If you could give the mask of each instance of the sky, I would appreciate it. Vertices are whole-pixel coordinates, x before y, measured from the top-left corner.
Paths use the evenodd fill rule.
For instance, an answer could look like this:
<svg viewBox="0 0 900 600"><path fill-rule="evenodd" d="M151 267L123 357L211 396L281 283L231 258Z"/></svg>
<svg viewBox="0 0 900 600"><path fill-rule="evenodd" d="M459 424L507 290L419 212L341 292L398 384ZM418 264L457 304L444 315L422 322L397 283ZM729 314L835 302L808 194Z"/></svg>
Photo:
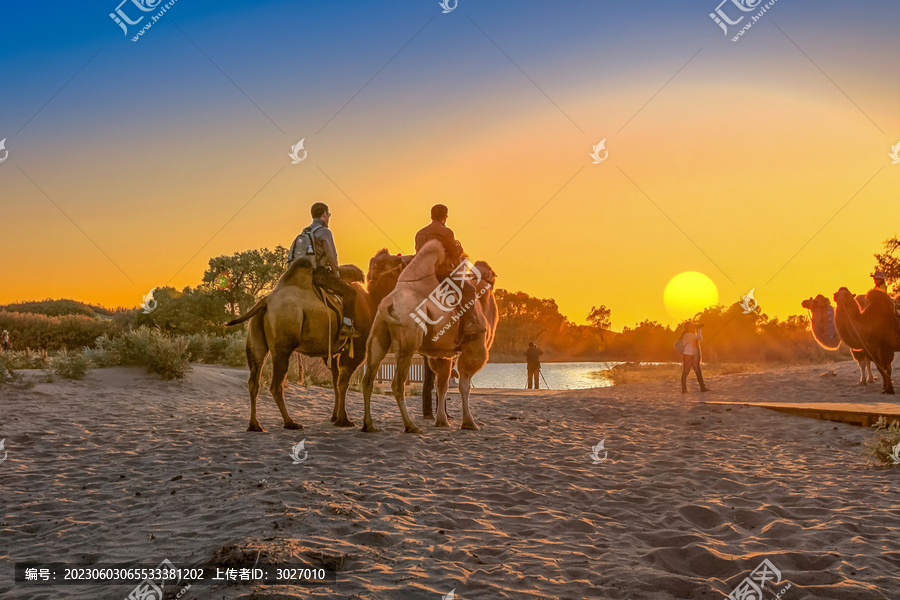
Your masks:
<svg viewBox="0 0 900 600"><path fill-rule="evenodd" d="M489 262L502 288L556 300L562 313L581 324L594 304L610 307L614 331L647 320L675 323L662 301L666 282L686 271L702 272L716 284L722 304L736 302L751 289L765 314L782 318L803 312L800 300L846 286L859 294L870 288L875 253L898 232L900 169L888 155L900 139L900 74L896 61L900 6L890 1L779 0L734 43L730 38L759 11L743 12L730 0L721 9L733 20L746 15L727 37L710 17L719 1L460 1L446 14L436 0L394 2L222 1L178 0L135 42L131 39L166 3L144 13L131 1L43 2L40 7L2 0L0 130L8 156L0 165L0 303L64 297L110 306L138 306L151 287L198 285L210 257L289 243L308 222L312 202L327 202L340 260L362 266L382 247L409 254L434 202L450 206L449 225L472 258ZM134 22L127 36L109 15L118 7ZM303 138L306 159L292 165L291 148ZM603 139L602 162L595 164L590 152Z"/></svg>

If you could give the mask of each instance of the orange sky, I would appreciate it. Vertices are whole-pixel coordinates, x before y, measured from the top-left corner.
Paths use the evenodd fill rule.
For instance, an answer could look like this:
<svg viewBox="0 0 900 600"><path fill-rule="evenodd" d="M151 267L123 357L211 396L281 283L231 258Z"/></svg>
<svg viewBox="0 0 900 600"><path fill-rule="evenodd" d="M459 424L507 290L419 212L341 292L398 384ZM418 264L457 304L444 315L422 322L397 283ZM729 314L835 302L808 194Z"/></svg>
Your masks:
<svg viewBox="0 0 900 600"><path fill-rule="evenodd" d="M411 252L415 230L428 223L428 208L438 201L450 206L449 224L472 257L490 262L502 287L556 300L563 314L581 323L593 304L611 308L614 330L647 319L673 323L662 302L665 283L681 271L700 271L716 282L722 303L736 301L752 287L764 313L781 317L802 312L800 300L818 293L832 294L840 285L863 293L882 241L898 233L900 165L892 165L887 153L900 138L895 86L872 73L885 60L876 44L861 43L851 51L872 68L861 70L821 40L805 37L805 44L849 94L845 95L773 28L753 32L759 45L708 47L660 92L661 87L702 44L687 40L656 54L631 42L633 68L592 67L589 52L536 57L524 66L565 114L499 54L485 52L484 65L454 62L452 56L436 54L426 72L444 74L405 79L400 75L416 66L399 59L319 134L319 127L351 95L342 89L333 102L312 110L268 105L283 134L224 82L212 78L224 100L202 107L162 106L107 124L88 105L104 101L87 83L28 127L29 138L6 143L12 158L0 165L5 257L0 269L2 303L49 297L68 297L109 306L136 306L151 287L197 285L210 257L263 246L287 245L308 221L308 206L315 201L329 202L340 259L363 266L380 247ZM303 136L309 156L302 164L292 166L287 151ZM605 137L610 159L594 166L588 152ZM35 184L78 225L62 215Z"/></svg>

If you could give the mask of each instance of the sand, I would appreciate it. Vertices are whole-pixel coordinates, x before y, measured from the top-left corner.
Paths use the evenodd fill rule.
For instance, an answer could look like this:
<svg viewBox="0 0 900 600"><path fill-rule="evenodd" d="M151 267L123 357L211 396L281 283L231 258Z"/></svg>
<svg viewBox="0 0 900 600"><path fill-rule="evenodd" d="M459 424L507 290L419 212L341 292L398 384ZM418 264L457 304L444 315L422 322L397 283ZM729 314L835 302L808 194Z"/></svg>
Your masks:
<svg viewBox="0 0 900 600"><path fill-rule="evenodd" d="M854 363L717 377L708 382L714 393L681 395L678 382L556 393L473 396L473 410L481 432L439 429L422 422L417 398L409 404L425 435L404 434L395 401L383 395L372 399L378 435L330 426L331 390L288 385L288 408L305 430L285 431L268 392L261 398L260 419L268 433L246 433L248 405L244 370L198 364L183 382L165 382L134 368L91 370L85 380L0 390L0 438L6 438L7 459L0 468L0 598L124 599L134 585L31 587L12 584L12 563L21 561L106 563L127 560L156 565L166 557L177 565L206 564L214 558L280 560L338 567L337 583L318 587L241 585L192 587L181 598L270 599L303 598L437 600L455 589L455 599L724 599L765 558L782 572L783 582L764 595L769 600L790 581L782 599L900 599L900 469L870 468L860 450L870 430L749 407L723 407L695 404L702 398L730 401L881 401L880 386L857 387ZM351 392L348 410L358 425L362 420L362 396ZM289 451L304 438L308 460L294 465ZM590 448L605 438L606 460L593 465ZM450 404L454 426L459 424L459 401Z"/></svg>

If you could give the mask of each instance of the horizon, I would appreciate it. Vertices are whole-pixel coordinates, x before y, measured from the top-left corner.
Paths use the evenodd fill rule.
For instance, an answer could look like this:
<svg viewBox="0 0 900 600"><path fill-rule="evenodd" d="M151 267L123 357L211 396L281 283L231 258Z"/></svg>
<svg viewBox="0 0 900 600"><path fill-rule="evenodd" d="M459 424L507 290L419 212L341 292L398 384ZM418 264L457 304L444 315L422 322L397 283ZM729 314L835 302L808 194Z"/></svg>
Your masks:
<svg viewBox="0 0 900 600"><path fill-rule="evenodd" d="M779 2L735 44L707 16L715 3L697 0L676 5L655 0L638 13L626 6L570 5L547 11L535 1L485 7L462 1L452 13L442 15L433 1L399 7L367 2L305 6L277 0L246 5L227 0L214 11L179 1L135 43L109 18L109 2L53 8L53 21L32 21L27 7L8 7L8 52L0 60L11 90L0 123L8 158L0 166L7 248L0 304L64 296L102 305L137 306L151 287L197 285L210 257L261 247L287 246L308 222L309 204L328 202L340 261L364 266L379 248L408 253L434 202L450 206L449 225L473 259L488 261L499 275L498 286L553 300L572 322L583 325L591 305L607 305L616 329L646 320L677 325L662 299L666 283L681 272L696 271L712 279L725 306L751 289L772 318L801 314L800 300L846 286L858 294L870 289L875 252L898 230L890 224L899 169L887 155L900 138L896 77L889 51L900 15L887 1L872 2L865 14L832 0L810 7ZM301 138L308 157L296 165L288 155ZM604 139L608 159L595 165L590 152Z"/></svg>

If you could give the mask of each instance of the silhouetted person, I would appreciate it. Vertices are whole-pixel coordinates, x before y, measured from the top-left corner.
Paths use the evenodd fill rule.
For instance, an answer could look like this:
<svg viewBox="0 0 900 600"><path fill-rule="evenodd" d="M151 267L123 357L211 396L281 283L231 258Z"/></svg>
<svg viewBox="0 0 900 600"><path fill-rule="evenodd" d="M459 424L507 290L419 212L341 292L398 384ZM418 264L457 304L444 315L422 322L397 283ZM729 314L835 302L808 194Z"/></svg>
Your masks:
<svg viewBox="0 0 900 600"><path fill-rule="evenodd" d="M687 377L693 368L702 392L709 391L704 383L701 370L701 356L700 343L702 340L701 325L690 323L686 323L681 339L682 343L682 357L683 369L681 378L682 388L682 393L687 393Z"/></svg>
<svg viewBox="0 0 900 600"><path fill-rule="evenodd" d="M535 345L533 341L529 343L529 348L525 351L527 372L528 381L527 385L527 389L539 389L539 377L541 368L540 357L544 351Z"/></svg>
<svg viewBox="0 0 900 600"><path fill-rule="evenodd" d="M884 272L879 270L874 272L872 276L874 283L874 288L886 294L888 293L886 282L886 277Z"/></svg>

